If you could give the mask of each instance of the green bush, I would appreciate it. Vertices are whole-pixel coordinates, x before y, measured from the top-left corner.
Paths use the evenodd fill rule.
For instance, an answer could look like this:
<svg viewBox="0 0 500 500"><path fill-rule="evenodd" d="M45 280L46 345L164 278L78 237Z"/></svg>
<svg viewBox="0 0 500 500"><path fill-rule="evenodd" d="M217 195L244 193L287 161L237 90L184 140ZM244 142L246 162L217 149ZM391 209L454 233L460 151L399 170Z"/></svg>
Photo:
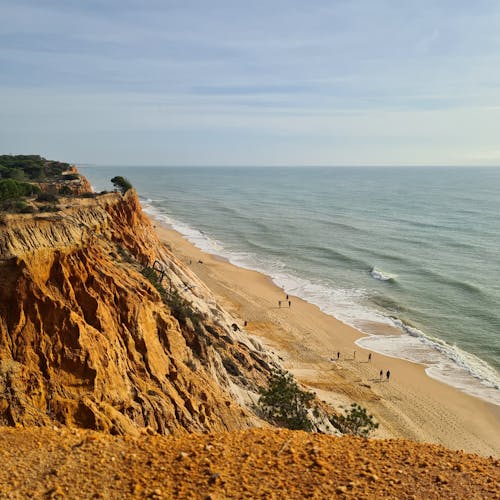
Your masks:
<svg viewBox="0 0 500 500"><path fill-rule="evenodd" d="M379 424L375 422L372 415L368 414L366 409L355 403L353 403L348 411L347 409L345 415L330 415L329 419L332 425L344 434L350 434L364 437L368 437L370 433L379 427Z"/></svg>
<svg viewBox="0 0 500 500"><path fill-rule="evenodd" d="M72 190L69 186L65 185L63 185L58 191L60 195L65 196L69 196L73 194Z"/></svg>
<svg viewBox="0 0 500 500"><path fill-rule="evenodd" d="M26 205L19 210L21 214L22 213L26 214L30 213L33 213L37 210L31 205L24 204Z"/></svg>
<svg viewBox="0 0 500 500"><path fill-rule="evenodd" d="M63 180L66 181L76 180L80 179L80 176L77 174L73 173L69 173L67 174L63 174Z"/></svg>
<svg viewBox="0 0 500 500"><path fill-rule="evenodd" d="M28 183L24 182L20 182L10 178L8 179L0 179L0 201L2 201L20 198L24 196L29 196L38 192L40 192L40 188L38 186Z"/></svg>
<svg viewBox="0 0 500 500"><path fill-rule="evenodd" d="M41 202L57 202L58 200L58 196L50 193L44 192L41 193L37 195L36 201Z"/></svg>
<svg viewBox="0 0 500 500"><path fill-rule="evenodd" d="M313 425L309 417L308 410L314 397L313 393L300 389L297 383L289 372L285 372L281 370L276 370L271 375L268 382L268 388L260 391L261 395L258 402L267 420L276 425L280 425L289 429L311 431L313 427Z"/></svg>
<svg viewBox="0 0 500 500"><path fill-rule="evenodd" d="M70 164L57 161L53 161L47 160L38 155L0 155L0 178L10 178L18 180L23 180L23 178L40 181L57 177L70 168Z"/></svg>
<svg viewBox="0 0 500 500"><path fill-rule="evenodd" d="M26 180L26 176L23 170L15 168L11 168L5 167L0 165L0 178L8 179L7 178L13 179L18 181L22 181Z"/></svg>

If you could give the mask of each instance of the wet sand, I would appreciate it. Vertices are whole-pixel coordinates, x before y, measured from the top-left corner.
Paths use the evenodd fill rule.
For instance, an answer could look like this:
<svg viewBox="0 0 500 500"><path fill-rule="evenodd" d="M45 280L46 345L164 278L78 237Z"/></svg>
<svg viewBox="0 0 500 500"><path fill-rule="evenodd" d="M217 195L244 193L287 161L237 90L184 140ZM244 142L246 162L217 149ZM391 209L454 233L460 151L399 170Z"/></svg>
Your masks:
<svg viewBox="0 0 500 500"><path fill-rule="evenodd" d="M423 442L438 443L452 449L459 449L484 455L500 456L500 407L470 396L427 376L422 365L373 353L371 361L367 361L369 352L354 344L364 334L322 312L319 308L296 297L290 296L290 308L284 292L263 274L237 267L218 257L202 252L177 232L164 226L158 221L153 221L160 237L181 261L191 269L211 290L225 309L232 314L241 328L258 337L265 346L280 357L285 368L323 400L337 408L346 407L355 402L365 406L381 425L373 437L401 437ZM386 370L391 372L390 381L386 380ZM385 374L381 382L379 375L380 370Z"/></svg>

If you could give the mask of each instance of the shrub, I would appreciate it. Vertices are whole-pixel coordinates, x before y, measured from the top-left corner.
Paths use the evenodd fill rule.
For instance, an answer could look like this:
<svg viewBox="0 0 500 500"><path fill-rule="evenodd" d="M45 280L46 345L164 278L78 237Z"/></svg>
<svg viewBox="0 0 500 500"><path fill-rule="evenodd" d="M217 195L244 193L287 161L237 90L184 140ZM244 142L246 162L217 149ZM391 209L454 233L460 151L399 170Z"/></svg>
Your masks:
<svg viewBox="0 0 500 500"><path fill-rule="evenodd" d="M9 179L0 179L0 201L8 200L17 199L24 196L29 196L35 193L40 192L40 188L36 185L25 182L20 182L13 179L7 178Z"/></svg>
<svg viewBox="0 0 500 500"><path fill-rule="evenodd" d="M10 178L18 180L25 178L38 181L50 179L58 176L70 168L69 164L57 161L53 161L47 160L38 155L0 155L0 178Z"/></svg>
<svg viewBox="0 0 500 500"><path fill-rule="evenodd" d="M163 286L159 282L156 271L151 267L145 267L141 272L159 292L164 302L166 302L167 298L167 293ZM124 252L123 248L119 246L118 250L120 254L126 259L122 252Z"/></svg>
<svg viewBox="0 0 500 500"><path fill-rule="evenodd" d="M57 202L58 200L58 196L47 192L42 192L40 193L39 193L36 199L36 201L41 202Z"/></svg>
<svg viewBox="0 0 500 500"><path fill-rule="evenodd" d="M69 173L67 174L63 174L63 180L67 181L76 180L80 179L80 176L77 174L73 173Z"/></svg>
<svg viewBox="0 0 500 500"><path fill-rule="evenodd" d="M111 181L115 187L121 191L122 195L126 193L127 191L133 187L131 183L125 178L121 176L116 176L111 179Z"/></svg>
<svg viewBox="0 0 500 500"><path fill-rule="evenodd" d="M368 437L370 433L379 427L379 424L375 422L372 415L368 414L366 409L355 403L353 403L348 411L347 409L345 415L330 415L329 419L332 425L344 434L350 434L364 437Z"/></svg>
<svg viewBox="0 0 500 500"><path fill-rule="evenodd" d="M36 209L31 205L24 204L26 205L20 209L20 213L28 214L29 213L34 213Z"/></svg>
<svg viewBox="0 0 500 500"><path fill-rule="evenodd" d="M275 424L280 425L289 429L311 431L313 426L308 414L308 410L314 397L313 393L301 389L290 373L280 370L276 370L271 375L268 382L268 388L260 391L261 395L258 402L264 414L266 419Z"/></svg>
<svg viewBox="0 0 500 500"><path fill-rule="evenodd" d="M39 207L39 211L42 212L56 212L60 211L60 208L58 206L54 205L44 205Z"/></svg>
<svg viewBox="0 0 500 500"><path fill-rule="evenodd" d="M65 185L63 185L59 190L59 194L64 196L68 196L72 195L72 190L69 186Z"/></svg>

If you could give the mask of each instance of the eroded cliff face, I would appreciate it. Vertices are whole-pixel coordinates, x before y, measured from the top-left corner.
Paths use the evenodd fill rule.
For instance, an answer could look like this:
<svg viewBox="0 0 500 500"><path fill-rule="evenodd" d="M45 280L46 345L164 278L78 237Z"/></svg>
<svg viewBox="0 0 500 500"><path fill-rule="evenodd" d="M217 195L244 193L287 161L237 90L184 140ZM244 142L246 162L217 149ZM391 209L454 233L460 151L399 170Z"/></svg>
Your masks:
<svg viewBox="0 0 500 500"><path fill-rule="evenodd" d="M145 428L161 433L180 431L213 431L242 428L262 423L249 410L257 388L267 377L272 361L268 359L257 342L241 331L232 329L233 320L217 305L209 290L160 243L149 221L142 213L136 193L132 190L123 195L116 193L69 201L61 212L51 214L5 215L0 221L0 424L47 425L56 421L67 425L104 430L114 433L136 433ZM194 319L183 316L179 322L174 309L140 271L155 264L165 270L163 284L170 297L176 296L192 314Z"/></svg>

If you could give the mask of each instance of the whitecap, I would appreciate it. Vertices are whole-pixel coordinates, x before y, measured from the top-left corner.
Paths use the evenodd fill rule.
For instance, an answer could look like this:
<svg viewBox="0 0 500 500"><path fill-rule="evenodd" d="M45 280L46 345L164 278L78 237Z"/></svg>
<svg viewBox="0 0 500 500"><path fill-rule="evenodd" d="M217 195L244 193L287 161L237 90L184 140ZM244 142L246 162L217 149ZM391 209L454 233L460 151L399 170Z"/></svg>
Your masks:
<svg viewBox="0 0 500 500"><path fill-rule="evenodd" d="M370 270L370 275L375 279L382 281L394 281L397 276L392 274L389 274L374 267Z"/></svg>

